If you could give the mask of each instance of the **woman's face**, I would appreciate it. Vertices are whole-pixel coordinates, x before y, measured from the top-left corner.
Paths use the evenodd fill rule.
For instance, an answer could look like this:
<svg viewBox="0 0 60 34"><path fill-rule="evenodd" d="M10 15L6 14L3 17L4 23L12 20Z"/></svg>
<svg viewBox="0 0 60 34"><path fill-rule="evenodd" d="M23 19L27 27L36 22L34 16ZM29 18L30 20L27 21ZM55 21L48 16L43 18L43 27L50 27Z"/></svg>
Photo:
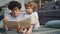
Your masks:
<svg viewBox="0 0 60 34"><path fill-rule="evenodd" d="M12 10L13 16L17 17L15 16L18 16L19 12L19 9L20 8L16 7Z"/></svg>
<svg viewBox="0 0 60 34"><path fill-rule="evenodd" d="M26 10L27 13L30 14L34 11L33 10L31 7L27 7Z"/></svg>

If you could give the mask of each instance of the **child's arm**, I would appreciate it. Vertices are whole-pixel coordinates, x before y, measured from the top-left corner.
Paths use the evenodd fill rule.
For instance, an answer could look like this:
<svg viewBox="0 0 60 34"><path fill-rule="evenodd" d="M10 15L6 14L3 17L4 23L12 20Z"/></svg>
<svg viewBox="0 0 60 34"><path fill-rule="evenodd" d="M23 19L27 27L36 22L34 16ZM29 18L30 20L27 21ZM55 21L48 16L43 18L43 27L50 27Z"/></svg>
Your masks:
<svg viewBox="0 0 60 34"><path fill-rule="evenodd" d="M31 16L31 24L33 24L33 25L37 23L38 23L38 13L37 12L32 15Z"/></svg>
<svg viewBox="0 0 60 34"><path fill-rule="evenodd" d="M3 22L10 20L7 18L9 18L7 13L6 15L5 13L4 17Z"/></svg>
<svg viewBox="0 0 60 34"><path fill-rule="evenodd" d="M33 19L32 17L33 21L32 19L31 24L33 24L33 25L37 23L38 19L38 17L36 15Z"/></svg>
<svg viewBox="0 0 60 34"><path fill-rule="evenodd" d="M3 21L4 22L8 21L8 19L6 18L4 18Z"/></svg>
<svg viewBox="0 0 60 34"><path fill-rule="evenodd" d="M3 29L8 30L8 28L6 24L4 23L9 20L6 18L4 18L3 21L4 22Z"/></svg>

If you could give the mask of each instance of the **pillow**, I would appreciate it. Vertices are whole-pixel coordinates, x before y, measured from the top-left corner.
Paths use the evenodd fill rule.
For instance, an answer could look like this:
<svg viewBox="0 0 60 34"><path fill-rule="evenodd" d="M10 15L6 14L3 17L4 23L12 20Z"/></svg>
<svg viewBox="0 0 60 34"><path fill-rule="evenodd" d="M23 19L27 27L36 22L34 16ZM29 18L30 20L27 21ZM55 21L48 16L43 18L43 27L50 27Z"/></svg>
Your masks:
<svg viewBox="0 0 60 34"><path fill-rule="evenodd" d="M56 28L60 28L60 20L50 20L52 21L48 21L45 25L45 26L50 27Z"/></svg>

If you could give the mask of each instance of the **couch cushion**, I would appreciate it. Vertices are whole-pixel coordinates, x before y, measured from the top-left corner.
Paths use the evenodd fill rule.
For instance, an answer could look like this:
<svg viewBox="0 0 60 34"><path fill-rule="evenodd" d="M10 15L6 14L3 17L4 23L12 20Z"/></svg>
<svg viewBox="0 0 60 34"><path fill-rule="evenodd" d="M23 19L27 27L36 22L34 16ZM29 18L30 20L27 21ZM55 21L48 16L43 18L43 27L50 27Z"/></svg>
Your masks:
<svg viewBox="0 0 60 34"><path fill-rule="evenodd" d="M60 20L50 20L52 21L48 21L45 25L46 26L56 28L60 28Z"/></svg>

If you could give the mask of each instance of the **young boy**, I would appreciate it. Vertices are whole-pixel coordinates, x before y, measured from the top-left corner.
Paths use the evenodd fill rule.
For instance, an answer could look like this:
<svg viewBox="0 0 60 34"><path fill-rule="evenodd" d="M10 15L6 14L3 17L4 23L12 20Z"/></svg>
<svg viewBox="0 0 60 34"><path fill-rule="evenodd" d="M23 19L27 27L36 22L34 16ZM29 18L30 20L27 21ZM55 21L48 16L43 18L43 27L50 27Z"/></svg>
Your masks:
<svg viewBox="0 0 60 34"><path fill-rule="evenodd" d="M15 1L11 1L8 5L8 9L12 10L10 11L12 12L5 15L3 20L4 22L7 21L21 21L19 20L23 18L23 14L21 12L20 14L21 4L19 2ZM5 23L4 28L6 30L8 30L8 27ZM20 30L20 25L18 25L17 30L20 31L21 29Z"/></svg>
<svg viewBox="0 0 60 34"><path fill-rule="evenodd" d="M30 17L31 21L31 25L32 23L31 27L27 28L26 34L31 34L32 33L32 29L35 30L39 28L40 27L38 17L38 13L36 12L37 8L37 7L36 3L35 3L31 1L32 2L25 3L25 4L26 11L25 18Z"/></svg>

